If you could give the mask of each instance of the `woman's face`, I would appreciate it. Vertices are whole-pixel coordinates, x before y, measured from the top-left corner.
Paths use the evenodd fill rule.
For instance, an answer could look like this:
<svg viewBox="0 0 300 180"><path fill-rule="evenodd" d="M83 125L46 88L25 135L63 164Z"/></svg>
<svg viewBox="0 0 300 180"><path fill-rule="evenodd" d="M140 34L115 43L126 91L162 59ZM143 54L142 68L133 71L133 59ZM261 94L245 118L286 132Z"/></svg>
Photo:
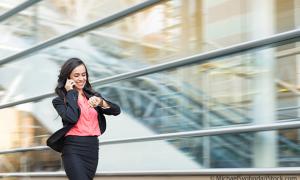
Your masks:
<svg viewBox="0 0 300 180"><path fill-rule="evenodd" d="M79 89L80 90L84 88L87 78L86 70L84 65L83 64L78 66L74 69L73 70L70 75L70 79L74 80L75 81L75 85L76 89Z"/></svg>

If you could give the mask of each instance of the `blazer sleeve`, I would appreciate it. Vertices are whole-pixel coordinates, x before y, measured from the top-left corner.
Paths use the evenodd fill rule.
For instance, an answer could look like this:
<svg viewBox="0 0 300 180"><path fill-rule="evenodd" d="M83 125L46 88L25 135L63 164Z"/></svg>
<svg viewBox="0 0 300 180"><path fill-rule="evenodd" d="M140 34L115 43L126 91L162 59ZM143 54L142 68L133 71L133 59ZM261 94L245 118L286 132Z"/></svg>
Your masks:
<svg viewBox="0 0 300 180"><path fill-rule="evenodd" d="M107 104L111 107L109 108L104 108L106 109L99 107L103 113L104 114L108 115L112 115L116 116L120 114L121 112L120 107L116 104L105 99L105 97L104 99L100 93L96 93L96 97L97 96L101 98L107 102Z"/></svg>
<svg viewBox="0 0 300 180"><path fill-rule="evenodd" d="M67 92L66 97L66 104L63 99L59 97L53 99L52 102L53 105L56 110L64 122L75 124L78 120L80 115L80 111L78 106L77 104L78 96L78 92L75 90L71 90Z"/></svg>

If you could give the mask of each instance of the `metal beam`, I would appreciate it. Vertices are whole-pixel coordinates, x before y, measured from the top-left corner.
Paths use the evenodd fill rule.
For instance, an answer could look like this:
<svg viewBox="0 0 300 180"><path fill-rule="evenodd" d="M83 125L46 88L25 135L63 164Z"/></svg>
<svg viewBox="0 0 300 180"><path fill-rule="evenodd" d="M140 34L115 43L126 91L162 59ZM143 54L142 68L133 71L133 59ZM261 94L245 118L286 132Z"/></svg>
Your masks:
<svg viewBox="0 0 300 180"><path fill-rule="evenodd" d="M134 43L145 47L148 48L158 49L161 50L175 52L177 49L170 47L164 47L160 45L157 45L153 43L141 42L132 38L127 37L119 35L117 35L114 33L109 33L101 31L93 31L89 33L88 34L110 38L115 40L122 41L130 43ZM43 21L58 24L67 25L73 28L75 28L76 27L75 23L59 20L47 18L47 17L38 15L40 16L37 17L39 22ZM24 13L18 13L21 15L31 18L35 15L32 14ZM19 29L17 30L21 31L23 30ZM1 2L0 5L1 7Z"/></svg>
<svg viewBox="0 0 300 180"><path fill-rule="evenodd" d="M300 28L295 30L285 32L277 34L267 37L238 44L218 49L203 53L198 54L173 61L160 64L149 67L143 68L139 70L121 74L102 79L92 83L97 84L101 84L101 85L119 81L138 77L163 71L170 70L180 67L187 66L195 64L206 63L212 59L215 59L231 55L238 54L242 52L249 51L255 49L261 48L261 49L265 48L269 48L290 43L294 42L298 42L300 38Z"/></svg>
<svg viewBox="0 0 300 180"><path fill-rule="evenodd" d="M26 1L17 6L1 15L0 18L0 22L3 21L8 18L16 14L21 11L22 11L27 8L41 1L42 0L30 0Z"/></svg>
<svg viewBox="0 0 300 180"><path fill-rule="evenodd" d="M59 43L63 41L67 40L85 32L90 31L101 26L111 23L125 17L135 13L141 10L149 7L158 3L164 2L160 0L149 0L144 2L143 2L126 9L118 12L112 15L96 21L87 25L74 30L62 35L53 38L47 41L41 43L37 45L13 55L0 60L0 65L3 65L10 62L18 60L22 57L25 57L37 51L41 50Z"/></svg>
<svg viewBox="0 0 300 180"><path fill-rule="evenodd" d="M300 35L300 28L295 30L289 31L277 34L271 36L256 40L246 42L214 50L207 52L194 55L169 62L163 63L156 65L144 68L138 70L120 74L94 81L91 85L102 85L120 81L135 78L137 77L155 73L169 70L194 64L208 63L207 62L212 59L215 59L231 55L239 54L239 53L256 49L263 48L268 48L299 41ZM46 94L13 102L1 105L0 104L0 109L11 107L17 105L40 100L56 95L53 93L48 93Z"/></svg>
<svg viewBox="0 0 300 180"><path fill-rule="evenodd" d="M288 120L283 122L278 122L270 124L262 124L256 125L250 124L242 125L235 126L233 125L229 127L221 128L216 128L201 130L183 132L169 133L150 136L130 138L111 140L101 141L99 145L104 145L119 144L128 143L145 142L150 141L167 140L180 138L197 137L201 137L221 135L228 134L240 133L255 132L268 131L286 129L293 129L300 128L300 121L295 121L289 122ZM1 150L0 153L1 154L17 153L31 151L36 151L49 150L50 148L46 146L35 146L37 147L19 148L12 149L6 150Z"/></svg>

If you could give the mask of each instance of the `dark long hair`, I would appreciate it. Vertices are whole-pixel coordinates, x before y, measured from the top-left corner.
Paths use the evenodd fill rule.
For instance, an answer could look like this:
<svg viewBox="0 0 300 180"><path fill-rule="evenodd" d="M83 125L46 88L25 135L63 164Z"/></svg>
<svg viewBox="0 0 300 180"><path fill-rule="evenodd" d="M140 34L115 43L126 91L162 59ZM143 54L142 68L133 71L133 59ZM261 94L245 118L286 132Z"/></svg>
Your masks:
<svg viewBox="0 0 300 180"><path fill-rule="evenodd" d="M81 59L77 58L70 58L62 65L59 76L58 77L57 85L55 89L55 93L60 97L64 99L65 99L66 93L67 93L65 87L64 87L66 82L69 77L70 79L70 75L73 70L80 65L84 65L86 72L86 83L84 87L84 90L89 92L90 93L94 94L95 92L92 88L90 83L89 81L89 77L86 65L84 63Z"/></svg>

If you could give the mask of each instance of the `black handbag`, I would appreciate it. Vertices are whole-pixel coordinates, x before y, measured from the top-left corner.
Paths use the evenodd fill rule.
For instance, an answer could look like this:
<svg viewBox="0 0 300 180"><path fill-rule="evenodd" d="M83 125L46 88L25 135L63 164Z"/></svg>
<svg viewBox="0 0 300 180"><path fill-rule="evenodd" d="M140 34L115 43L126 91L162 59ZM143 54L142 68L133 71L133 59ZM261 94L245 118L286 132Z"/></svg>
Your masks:
<svg viewBox="0 0 300 180"><path fill-rule="evenodd" d="M64 144L65 134L73 127L71 126L66 126L58 130L49 137L46 142L47 146L48 146L52 149L58 152L62 152L62 151Z"/></svg>

